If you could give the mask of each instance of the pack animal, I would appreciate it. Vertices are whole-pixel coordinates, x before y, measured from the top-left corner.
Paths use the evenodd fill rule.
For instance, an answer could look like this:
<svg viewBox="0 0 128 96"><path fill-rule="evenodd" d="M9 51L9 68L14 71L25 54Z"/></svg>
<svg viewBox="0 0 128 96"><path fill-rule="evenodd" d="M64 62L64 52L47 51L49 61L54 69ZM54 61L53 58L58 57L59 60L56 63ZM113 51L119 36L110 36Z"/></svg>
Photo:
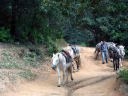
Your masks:
<svg viewBox="0 0 128 96"><path fill-rule="evenodd" d="M71 80L73 80L72 71L72 60L70 59L67 63L66 57L63 55L66 53L61 52L59 53L53 54L52 61L52 69L56 70L58 74L58 87L59 87L63 84L67 83L68 81L68 76L70 75ZM62 76L61 74L62 71Z"/></svg>

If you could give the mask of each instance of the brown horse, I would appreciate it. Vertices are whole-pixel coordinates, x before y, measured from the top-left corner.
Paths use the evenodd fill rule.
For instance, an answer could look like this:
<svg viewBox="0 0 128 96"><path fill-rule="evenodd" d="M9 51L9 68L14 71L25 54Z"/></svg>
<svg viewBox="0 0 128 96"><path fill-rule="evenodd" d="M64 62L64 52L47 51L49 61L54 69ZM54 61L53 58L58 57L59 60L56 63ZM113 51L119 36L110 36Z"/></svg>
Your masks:
<svg viewBox="0 0 128 96"><path fill-rule="evenodd" d="M66 47L62 49L68 51L73 60L73 70L75 70L75 64L77 68L77 72L79 70L81 65L80 54L80 48L77 46L73 45L69 45Z"/></svg>

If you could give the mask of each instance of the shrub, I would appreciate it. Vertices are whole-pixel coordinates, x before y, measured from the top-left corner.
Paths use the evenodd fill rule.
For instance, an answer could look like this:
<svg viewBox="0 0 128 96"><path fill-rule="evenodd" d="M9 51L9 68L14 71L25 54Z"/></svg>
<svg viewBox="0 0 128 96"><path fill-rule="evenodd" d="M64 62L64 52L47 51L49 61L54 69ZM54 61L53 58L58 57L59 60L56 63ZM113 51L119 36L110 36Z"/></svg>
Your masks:
<svg viewBox="0 0 128 96"><path fill-rule="evenodd" d="M126 51L126 56L124 57L128 58L128 50L126 48L125 53Z"/></svg>
<svg viewBox="0 0 128 96"><path fill-rule="evenodd" d="M9 29L6 29L2 27L1 29L0 27L0 41L3 42L7 42L11 40L11 36L9 32Z"/></svg>
<svg viewBox="0 0 128 96"><path fill-rule="evenodd" d="M120 69L119 76L124 82L128 83L128 69L122 69L121 71Z"/></svg>
<svg viewBox="0 0 128 96"><path fill-rule="evenodd" d="M25 70L27 71L20 72L19 75L20 76L27 79L28 80L34 80L35 79L37 75L31 72L33 71L30 70Z"/></svg>

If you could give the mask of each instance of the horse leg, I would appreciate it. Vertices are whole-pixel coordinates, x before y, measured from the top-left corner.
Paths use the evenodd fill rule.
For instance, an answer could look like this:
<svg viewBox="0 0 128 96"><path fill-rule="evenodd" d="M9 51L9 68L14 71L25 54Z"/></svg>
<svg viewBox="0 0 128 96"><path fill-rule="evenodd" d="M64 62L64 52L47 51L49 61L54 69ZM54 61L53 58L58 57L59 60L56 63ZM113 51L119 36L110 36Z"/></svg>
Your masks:
<svg viewBox="0 0 128 96"><path fill-rule="evenodd" d="M63 74L63 85L67 83L67 71L69 71L65 68L64 67Z"/></svg>
<svg viewBox="0 0 128 96"><path fill-rule="evenodd" d="M80 58L80 56L78 56L77 59L77 69L80 70L81 63Z"/></svg>
<svg viewBox="0 0 128 96"><path fill-rule="evenodd" d="M120 57L119 61L120 67L124 66L122 64L122 59Z"/></svg>
<svg viewBox="0 0 128 96"><path fill-rule="evenodd" d="M73 59L72 66L73 72L75 72L75 63Z"/></svg>
<svg viewBox="0 0 128 96"><path fill-rule="evenodd" d="M116 71L120 70L119 69L119 59L116 59Z"/></svg>
<svg viewBox="0 0 128 96"><path fill-rule="evenodd" d="M65 82L65 74L63 70L63 86Z"/></svg>
<svg viewBox="0 0 128 96"><path fill-rule="evenodd" d="M79 58L75 57L74 60L76 64L76 71L78 71L78 66L79 68L78 61L77 59Z"/></svg>
<svg viewBox="0 0 128 96"><path fill-rule="evenodd" d="M113 58L111 57L113 57L112 54L113 53L110 53L109 58L111 62L113 62Z"/></svg>
<svg viewBox="0 0 128 96"><path fill-rule="evenodd" d="M72 82L73 80L72 71L72 67L70 67L69 70L70 75Z"/></svg>
<svg viewBox="0 0 128 96"><path fill-rule="evenodd" d="M77 71L79 71L79 63L77 59L76 64L77 65ZM77 58L78 59L78 58Z"/></svg>
<svg viewBox="0 0 128 96"><path fill-rule="evenodd" d="M81 64L80 55L78 59L79 65L80 68L81 66Z"/></svg>
<svg viewBox="0 0 128 96"><path fill-rule="evenodd" d="M115 58L114 60L113 58L113 67L115 71L116 69Z"/></svg>
<svg viewBox="0 0 128 96"><path fill-rule="evenodd" d="M70 69L66 69L65 73L66 81L65 83L68 83L68 75L69 71L68 70Z"/></svg>
<svg viewBox="0 0 128 96"><path fill-rule="evenodd" d="M60 87L61 83L60 71L60 70L57 66L58 78L58 85L56 86Z"/></svg>
<svg viewBox="0 0 128 96"><path fill-rule="evenodd" d="M69 71L67 71L67 77L66 82L68 83Z"/></svg>
<svg viewBox="0 0 128 96"><path fill-rule="evenodd" d="M98 57L98 51L96 51L96 55L95 59L99 58Z"/></svg>
<svg viewBox="0 0 128 96"><path fill-rule="evenodd" d="M117 67L119 71L120 68L120 59L119 57L117 64L118 62Z"/></svg>
<svg viewBox="0 0 128 96"><path fill-rule="evenodd" d="M117 60L115 60L115 69L117 72Z"/></svg>

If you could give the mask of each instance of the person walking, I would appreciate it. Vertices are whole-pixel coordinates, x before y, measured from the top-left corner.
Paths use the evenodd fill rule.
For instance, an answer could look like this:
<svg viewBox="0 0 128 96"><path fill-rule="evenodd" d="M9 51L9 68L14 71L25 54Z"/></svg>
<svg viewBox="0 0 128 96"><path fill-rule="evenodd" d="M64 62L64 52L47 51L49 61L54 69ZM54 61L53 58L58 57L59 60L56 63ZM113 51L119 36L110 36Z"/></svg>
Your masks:
<svg viewBox="0 0 128 96"><path fill-rule="evenodd" d="M100 47L101 51L102 57L102 64L104 64L106 60L106 63L108 63L108 47L106 42L104 40L101 45L101 49Z"/></svg>

